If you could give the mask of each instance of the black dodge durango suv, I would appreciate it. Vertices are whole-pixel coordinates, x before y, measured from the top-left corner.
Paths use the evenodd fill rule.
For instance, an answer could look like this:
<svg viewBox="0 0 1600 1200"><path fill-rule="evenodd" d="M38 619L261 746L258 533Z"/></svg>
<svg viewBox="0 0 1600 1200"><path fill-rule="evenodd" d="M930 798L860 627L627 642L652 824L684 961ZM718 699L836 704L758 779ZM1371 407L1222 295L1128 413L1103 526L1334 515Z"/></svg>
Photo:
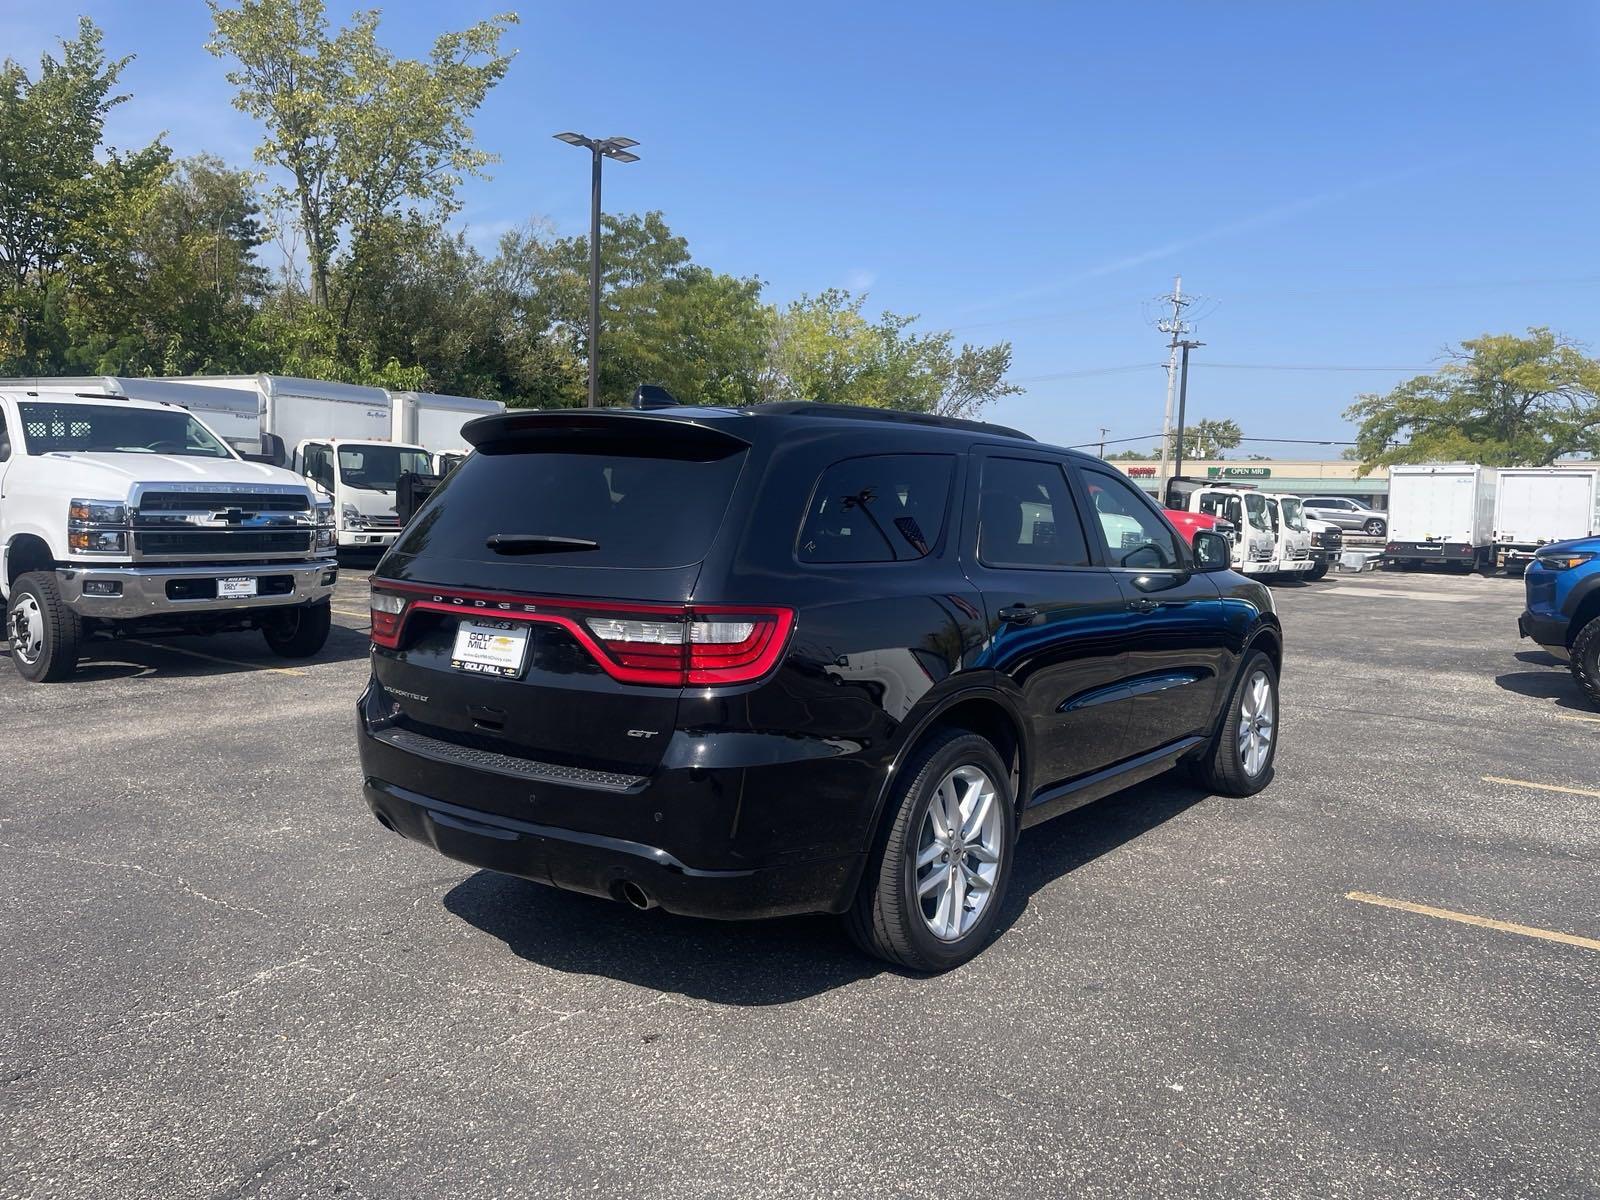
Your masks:
<svg viewBox="0 0 1600 1200"><path fill-rule="evenodd" d="M943 970L972 958L996 929L1020 830L1188 761L1212 791L1247 796L1269 782L1276 745L1281 632L1268 589L1231 571L1227 542L1203 533L1191 549L1140 489L1102 462L991 424L810 404L738 409L512 411L466 425L474 452L431 495L372 576L372 679L358 705L365 799L382 825L471 865L676 913L729 918L835 912L867 951L917 970Z"/></svg>

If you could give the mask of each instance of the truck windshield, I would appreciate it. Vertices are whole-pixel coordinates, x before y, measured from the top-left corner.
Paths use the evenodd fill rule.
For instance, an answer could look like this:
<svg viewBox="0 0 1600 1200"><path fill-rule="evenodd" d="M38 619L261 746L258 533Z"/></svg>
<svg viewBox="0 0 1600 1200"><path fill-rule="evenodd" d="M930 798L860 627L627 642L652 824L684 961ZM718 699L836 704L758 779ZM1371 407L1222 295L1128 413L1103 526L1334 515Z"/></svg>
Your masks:
<svg viewBox="0 0 1600 1200"><path fill-rule="evenodd" d="M116 404L96 405L76 403L24 402L18 404L27 454L36 456L54 452L83 453L136 453L219 458L233 458L231 451L183 409L153 409Z"/></svg>
<svg viewBox="0 0 1600 1200"><path fill-rule="evenodd" d="M395 491L401 474L432 474L430 455L424 450L379 444L341 445L338 450L339 480L347 486L365 490Z"/></svg>
<svg viewBox="0 0 1600 1200"><path fill-rule="evenodd" d="M1300 501L1296 499L1284 499L1280 502L1285 523L1293 531L1303 531L1307 528L1304 523Z"/></svg>
<svg viewBox="0 0 1600 1200"><path fill-rule="evenodd" d="M1267 506L1265 498L1259 494L1249 493L1244 497L1245 509L1252 527L1264 531L1272 531L1272 525L1267 514Z"/></svg>

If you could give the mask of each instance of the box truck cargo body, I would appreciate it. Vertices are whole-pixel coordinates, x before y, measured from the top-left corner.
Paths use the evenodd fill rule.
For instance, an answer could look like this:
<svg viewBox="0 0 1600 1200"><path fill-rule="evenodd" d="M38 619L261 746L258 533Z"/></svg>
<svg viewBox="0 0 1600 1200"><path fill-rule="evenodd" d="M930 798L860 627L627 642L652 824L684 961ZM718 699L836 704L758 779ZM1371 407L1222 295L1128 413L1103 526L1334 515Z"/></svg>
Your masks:
<svg viewBox="0 0 1600 1200"><path fill-rule="evenodd" d="M433 454L436 474L448 473L443 459L464 457L470 449L461 434L462 427L469 421L482 416L496 415L505 411L505 403L469 397L415 392L389 392L392 409L392 437L394 441L423 447Z"/></svg>
<svg viewBox="0 0 1600 1200"><path fill-rule="evenodd" d="M1526 566L1539 546L1547 543L1590 536L1600 528L1596 521L1597 491L1600 468L1530 467L1526 468L1502 468L1498 473L1493 537L1496 567Z"/></svg>
<svg viewBox="0 0 1600 1200"><path fill-rule="evenodd" d="M1383 555L1384 561L1404 566L1427 562L1446 563L1467 571L1491 563L1496 485L1496 470L1475 464L1412 464L1392 467L1389 480L1389 539Z"/></svg>

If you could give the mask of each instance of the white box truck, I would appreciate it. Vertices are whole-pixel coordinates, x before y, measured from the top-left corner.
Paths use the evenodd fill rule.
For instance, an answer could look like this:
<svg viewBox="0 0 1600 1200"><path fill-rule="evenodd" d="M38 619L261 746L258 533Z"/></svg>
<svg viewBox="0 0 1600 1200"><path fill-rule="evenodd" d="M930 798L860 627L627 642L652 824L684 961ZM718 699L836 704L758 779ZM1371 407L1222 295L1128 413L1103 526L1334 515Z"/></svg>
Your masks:
<svg viewBox="0 0 1600 1200"><path fill-rule="evenodd" d="M1540 545L1593 535L1599 528L1596 518L1600 469L1589 467L1546 467L1501 468L1498 473L1493 535L1496 568L1526 568Z"/></svg>
<svg viewBox="0 0 1600 1200"><path fill-rule="evenodd" d="M403 523L395 508L399 476L409 473L427 475L433 471L433 456L420 445L396 443L393 439L396 419L390 394L382 389L337 382L262 374L245 376L197 376L165 381L180 386L210 392L223 387L253 396L257 412L252 449L312 480L333 502L338 521L337 542L340 549L380 550L393 543Z"/></svg>
<svg viewBox="0 0 1600 1200"><path fill-rule="evenodd" d="M1389 480L1389 539L1382 556L1384 563L1411 568L1423 563L1443 563L1463 572L1486 567L1492 562L1496 483L1496 470L1472 463L1398 465L1391 468Z"/></svg>
<svg viewBox="0 0 1600 1200"><path fill-rule="evenodd" d="M427 393L390 391L389 395L392 407L392 440L399 443L423 446L434 458L434 474L445 475L471 450L461 435L462 426L476 418L504 413L506 405L502 402L469 397Z"/></svg>

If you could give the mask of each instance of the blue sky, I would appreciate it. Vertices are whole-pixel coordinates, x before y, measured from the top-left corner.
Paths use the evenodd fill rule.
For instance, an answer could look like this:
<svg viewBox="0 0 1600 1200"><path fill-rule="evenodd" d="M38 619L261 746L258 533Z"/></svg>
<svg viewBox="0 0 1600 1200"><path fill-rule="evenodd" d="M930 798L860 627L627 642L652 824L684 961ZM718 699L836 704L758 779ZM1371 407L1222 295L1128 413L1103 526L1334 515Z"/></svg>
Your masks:
<svg viewBox="0 0 1600 1200"><path fill-rule="evenodd" d="M608 210L660 209L708 266L763 277L774 300L837 284L870 291L870 306L910 312L973 341L1011 340L1023 395L994 405L991 416L1060 443L1156 432L1165 395L1163 338L1147 324L1147 304L1182 272L1185 289L1211 298L1190 380L1190 415L1234 418L1255 437L1349 437L1340 413L1359 391L1383 389L1427 366L1460 337L1543 324L1600 345L1600 4L1219 4L553 4L520 7L516 62L477 120L480 143L503 158L491 181L471 183L461 219L486 243L509 224L544 217L565 233L586 227L586 161L548 135L566 128L638 138L642 162L607 171ZM134 53L112 140L131 145L162 131L178 153L209 150L242 164L257 140L253 124L230 107L224 64L202 51L210 20L200 0L97 0L74 5L7 0L0 7L0 50L31 64L84 11L105 28L112 53ZM459 27L512 3L384 4L383 40L402 53L422 54L444 19ZM1336 456L1337 449L1278 447L1279 455Z"/></svg>

